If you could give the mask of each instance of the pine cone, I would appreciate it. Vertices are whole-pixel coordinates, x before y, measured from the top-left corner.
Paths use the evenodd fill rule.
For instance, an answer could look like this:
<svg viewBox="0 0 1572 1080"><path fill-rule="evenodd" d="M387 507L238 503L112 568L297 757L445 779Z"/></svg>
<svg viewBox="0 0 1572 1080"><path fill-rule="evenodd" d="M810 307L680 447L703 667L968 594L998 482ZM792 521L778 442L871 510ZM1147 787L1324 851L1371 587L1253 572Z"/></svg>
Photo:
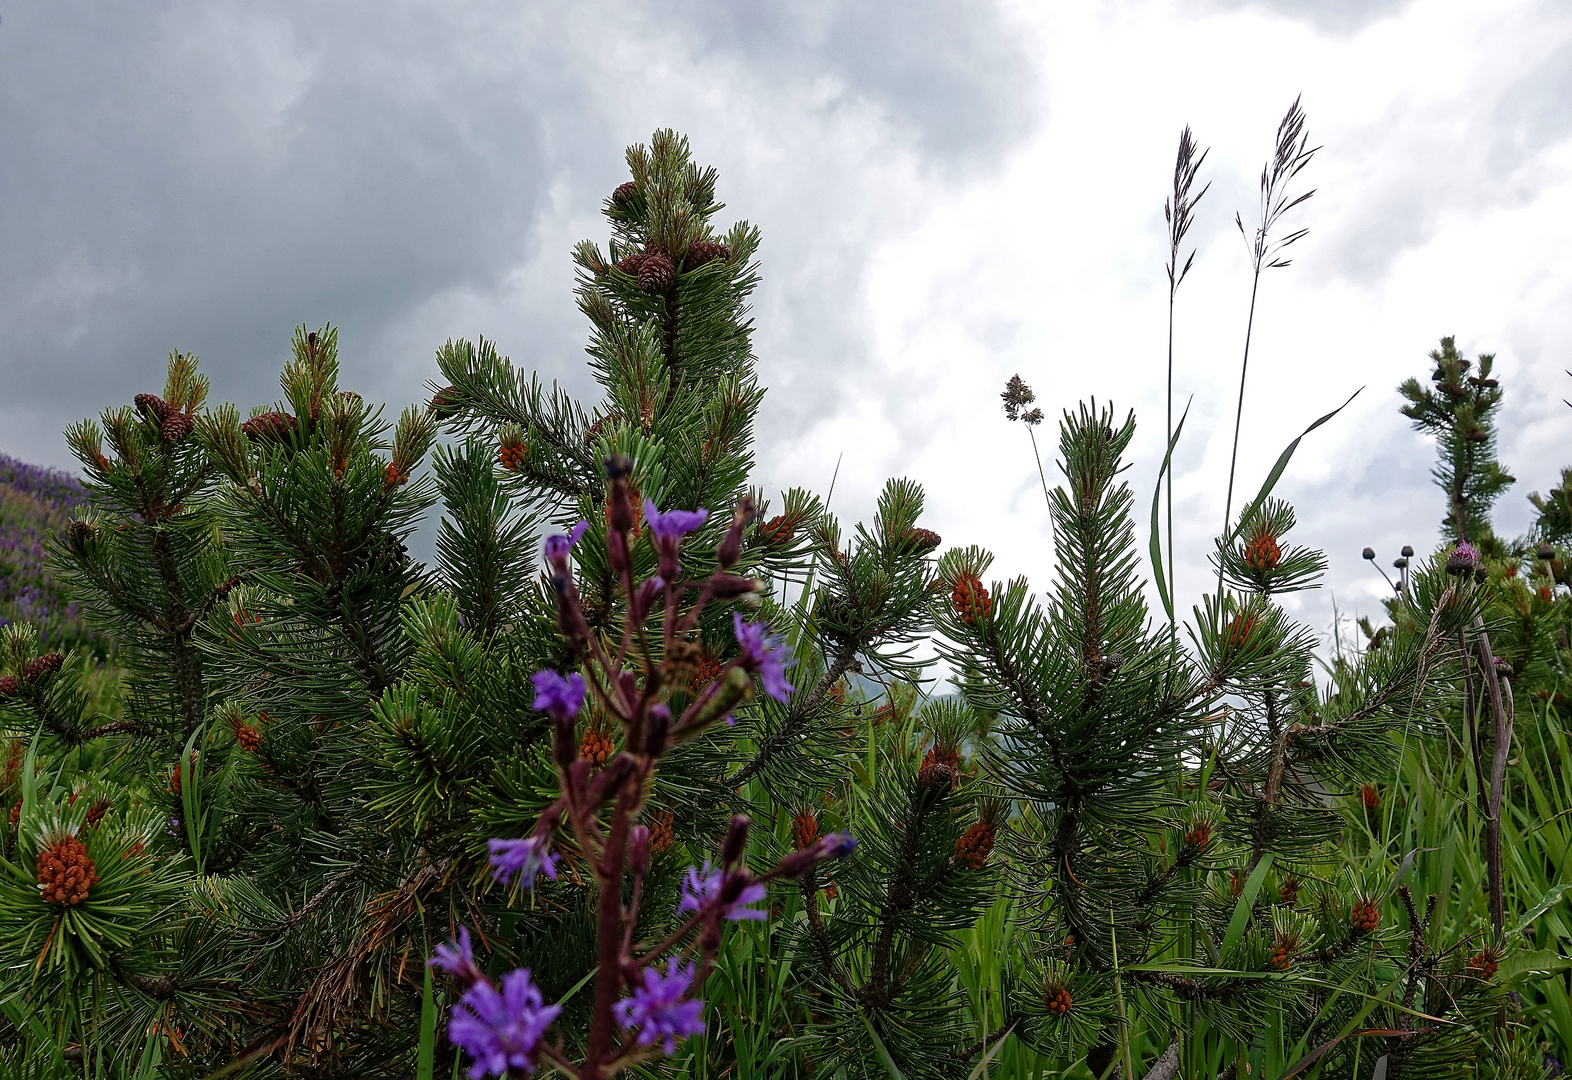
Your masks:
<svg viewBox="0 0 1572 1080"><path fill-rule="evenodd" d="M67 543L73 550L82 551L92 540L96 534L96 526L91 520L72 520L67 526L65 532Z"/></svg>
<svg viewBox="0 0 1572 1080"><path fill-rule="evenodd" d="M646 256L636 253L625 256L615 264L615 268L620 272L631 277L638 277Z"/></svg>
<svg viewBox="0 0 1572 1080"><path fill-rule="evenodd" d="M649 294L660 294L669 289L675 281L676 267L670 258L660 253L653 253L644 256L637 275L640 289Z"/></svg>
<svg viewBox="0 0 1572 1080"><path fill-rule="evenodd" d="M237 743L244 752L253 754L258 751L261 741L261 733L257 728L247 724L241 723L236 726L234 734Z"/></svg>
<svg viewBox="0 0 1572 1080"><path fill-rule="evenodd" d="M169 417L177 412L175 408L156 395L143 393L135 395L134 400L135 407L144 417L158 421L160 424Z"/></svg>
<svg viewBox="0 0 1572 1080"><path fill-rule="evenodd" d="M1244 560L1251 569L1260 572L1272 571L1279 565L1281 558L1281 550L1276 538L1269 534L1264 533L1255 537L1247 544L1244 554Z"/></svg>
<svg viewBox="0 0 1572 1080"><path fill-rule="evenodd" d="M793 524L786 515L779 515L767 521L761 526L759 531L762 538L768 543L774 545L783 545L790 542L795 536L795 529Z"/></svg>
<svg viewBox="0 0 1572 1080"><path fill-rule="evenodd" d="M1351 916L1351 926L1354 931L1361 934L1370 934L1375 932L1379 926L1380 916L1379 910L1375 903L1369 900L1361 900L1354 905Z"/></svg>
<svg viewBox="0 0 1572 1080"><path fill-rule="evenodd" d="M615 752L615 745L608 734L595 728L589 728L582 738L578 754L579 759L589 762L592 768L600 769Z"/></svg>
<svg viewBox="0 0 1572 1080"><path fill-rule="evenodd" d="M109 799L100 797L90 806L85 817L86 826L96 827L102 820L112 805Z"/></svg>
<svg viewBox="0 0 1572 1080"><path fill-rule="evenodd" d="M1360 803L1366 811L1378 810L1382 804L1379 793L1374 786L1367 784L1361 786L1359 793Z"/></svg>
<svg viewBox="0 0 1572 1080"><path fill-rule="evenodd" d="M171 772L169 783L169 791L176 796L182 795L182 767L177 764ZM193 750L189 757L190 767L189 771L194 772L200 752Z"/></svg>
<svg viewBox="0 0 1572 1080"><path fill-rule="evenodd" d="M1185 833L1183 841L1186 846L1197 851L1203 851L1210 845L1212 838L1212 823L1207 820L1202 820L1195 823L1192 829Z"/></svg>
<svg viewBox="0 0 1572 1080"><path fill-rule="evenodd" d="M1295 953L1299 947L1299 943L1291 934L1278 934L1275 940L1269 960L1269 966L1274 970L1281 972L1289 970L1292 965Z"/></svg>
<svg viewBox="0 0 1572 1080"><path fill-rule="evenodd" d="M923 556L936 549L942 541L940 535L928 529L914 528L906 531L899 546L900 553L904 555Z"/></svg>
<svg viewBox="0 0 1572 1080"><path fill-rule="evenodd" d="M90 888L100 880L94 864L82 842L74 836L66 836L39 854L37 861L37 882L45 902L66 906L76 906L88 897Z"/></svg>
<svg viewBox="0 0 1572 1080"><path fill-rule="evenodd" d="M408 481L410 474L409 470L399 468L398 462L391 462L384 468L384 484L388 489L401 486Z"/></svg>
<svg viewBox="0 0 1572 1080"><path fill-rule="evenodd" d="M611 196L614 204L628 205L632 203L635 197L637 189L635 182L629 181L618 185Z"/></svg>
<svg viewBox="0 0 1572 1080"><path fill-rule="evenodd" d="M802 850L808 848L818 839L820 826L816 814L810 809L804 809L794 815L792 821L792 833L795 850Z"/></svg>
<svg viewBox="0 0 1572 1080"><path fill-rule="evenodd" d="M1469 974L1488 982L1497 973L1501 956L1500 951L1493 947L1486 947L1475 954L1469 961L1467 966Z"/></svg>
<svg viewBox="0 0 1572 1080"><path fill-rule="evenodd" d="M460 403L459 392L455 386L450 385L435 393L428 407L436 419L443 420L449 419L458 414L462 407Z"/></svg>
<svg viewBox="0 0 1572 1080"><path fill-rule="evenodd" d="M1298 879L1290 877L1280 884L1278 892L1280 903L1289 906L1297 905L1301 883Z"/></svg>
<svg viewBox="0 0 1572 1080"><path fill-rule="evenodd" d="M685 253L684 262L685 267L690 269L695 268L716 259L729 261L730 257L729 249L723 244L717 242L704 240L691 243Z"/></svg>
<svg viewBox="0 0 1572 1080"><path fill-rule="evenodd" d="M991 600L987 591L976 576L968 574L958 578L952 592L952 605L958 618L968 625L975 625L978 618L986 618L991 612Z"/></svg>
<svg viewBox="0 0 1572 1080"><path fill-rule="evenodd" d="M978 820L956 842L955 859L974 871L982 869L992 851L996 838L996 827L987 820Z"/></svg>
<svg viewBox="0 0 1572 1080"><path fill-rule="evenodd" d="M1044 992L1043 999L1048 1011L1055 1016L1062 1016L1070 1012L1073 1006L1073 1000L1068 990L1061 985L1050 985Z"/></svg>
<svg viewBox="0 0 1572 1080"><path fill-rule="evenodd" d="M282 442L294 433L297 423L296 418L290 414L276 411L260 413L245 422L241 426L242 431L248 438L272 442Z"/></svg>
<svg viewBox="0 0 1572 1080"><path fill-rule="evenodd" d="M14 695L18 688L18 681L16 676L8 676L0 677L0 700L6 699Z"/></svg>
<svg viewBox="0 0 1572 1080"><path fill-rule="evenodd" d="M1255 628L1255 618L1251 615L1241 615L1234 618L1228 623L1226 633L1226 643L1228 648L1235 650L1244 648L1249 644Z"/></svg>
<svg viewBox="0 0 1572 1080"><path fill-rule="evenodd" d="M507 435L502 438L499 448L499 461L502 468L509 472L517 472L528 456L528 450L521 439L514 435Z"/></svg>
<svg viewBox="0 0 1572 1080"><path fill-rule="evenodd" d="M663 811L654 815L649 823L650 837L650 847L652 852L659 853L666 851L675 844L674 822L673 813L669 811Z"/></svg>
<svg viewBox="0 0 1572 1080"><path fill-rule="evenodd" d="M917 780L920 787L929 791L947 791L951 789L954 783L956 775L955 771L947 765L937 762L929 762L919 769Z"/></svg>
<svg viewBox="0 0 1572 1080"><path fill-rule="evenodd" d="M41 656L30 662L24 670L24 680L30 683L47 681L48 677L59 671L63 662L63 655L57 652L51 652Z"/></svg>
<svg viewBox="0 0 1572 1080"><path fill-rule="evenodd" d="M165 444L173 446L181 444L192 432L194 425L193 419L188 415L181 413L173 413L164 419L160 427L160 437Z"/></svg>

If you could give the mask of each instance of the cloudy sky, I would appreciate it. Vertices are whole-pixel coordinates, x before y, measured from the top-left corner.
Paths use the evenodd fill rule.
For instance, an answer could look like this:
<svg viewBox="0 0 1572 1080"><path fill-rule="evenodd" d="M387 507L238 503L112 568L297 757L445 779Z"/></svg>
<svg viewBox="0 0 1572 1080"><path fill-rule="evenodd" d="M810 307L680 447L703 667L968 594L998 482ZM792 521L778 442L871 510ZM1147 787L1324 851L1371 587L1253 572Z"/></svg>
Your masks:
<svg viewBox="0 0 1572 1080"><path fill-rule="evenodd" d="M63 425L156 386L171 348L198 352L219 396L247 406L277 398L276 373L294 324L338 323L347 384L397 406L419 397L446 337L487 335L518 362L588 394L584 324L571 303L570 244L605 235L599 203L624 176L623 146L674 125L721 174L726 211L764 230L756 344L768 393L760 422L761 482L826 489L840 460L834 506L847 516L866 515L886 475L910 475L927 486L930 524L950 543L985 543L1002 571L1046 583L1053 552L1027 433L1004 421L997 393L1019 371L1050 416L1092 394L1138 413L1131 479L1144 506L1162 450L1166 300L1162 210L1179 130L1188 122L1209 152L1195 238L1197 265L1179 298L1176 390L1195 405L1177 460L1181 602L1200 589L1207 541L1220 524L1250 276L1234 213L1252 214L1257 176L1285 107L1301 94L1318 154L1304 177L1318 191L1294 218L1310 234L1262 285L1245 407L1240 488L1253 491L1288 438L1363 385L1353 406L1306 441L1280 488L1300 509L1299 540L1328 550L1328 588L1302 601L1302 616L1325 632L1333 610L1373 612L1383 586L1358 553L1434 544L1442 507L1427 477L1433 452L1398 413L1397 382L1428 373L1426 353L1447 333L1469 352L1494 351L1507 391L1501 455L1519 480L1497 510L1499 532L1526 528L1529 490L1548 488L1572 457L1572 354L1572 8L1559 0L1163 0L1072 4L956 2L442 2L98 3L91 0L0 0L0 452L69 466Z"/></svg>

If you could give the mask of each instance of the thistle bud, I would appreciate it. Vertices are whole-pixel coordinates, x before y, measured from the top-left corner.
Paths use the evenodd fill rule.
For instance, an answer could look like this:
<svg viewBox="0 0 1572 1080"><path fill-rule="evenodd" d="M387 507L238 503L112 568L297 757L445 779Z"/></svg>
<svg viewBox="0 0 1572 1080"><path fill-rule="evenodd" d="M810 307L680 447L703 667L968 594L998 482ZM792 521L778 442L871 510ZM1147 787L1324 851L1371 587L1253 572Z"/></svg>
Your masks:
<svg viewBox="0 0 1572 1080"><path fill-rule="evenodd" d="M1372 547L1364 547L1362 554L1362 558L1368 561L1374 561L1377 555Z"/></svg>
<svg viewBox="0 0 1572 1080"><path fill-rule="evenodd" d="M1459 576L1472 573L1480 567L1480 552L1471 544L1465 541L1458 544L1447 557L1445 567L1448 574Z"/></svg>
<svg viewBox="0 0 1572 1080"><path fill-rule="evenodd" d="M1405 559L1413 557L1415 552L1411 545L1404 545L1402 548L1400 553Z"/></svg>
<svg viewBox="0 0 1572 1080"><path fill-rule="evenodd" d="M651 864L651 848L650 831L645 825L636 825L630 830L628 854L629 869L636 880L641 879L648 874Z"/></svg>
<svg viewBox="0 0 1572 1080"><path fill-rule="evenodd" d="M1548 561L1554 558L1555 554L1555 550L1552 545L1545 543L1538 546L1536 550L1536 557L1543 561Z"/></svg>
<svg viewBox="0 0 1572 1080"><path fill-rule="evenodd" d="M723 866L732 866L740 860L746 848L751 821L746 815L734 816L722 845L721 854Z"/></svg>

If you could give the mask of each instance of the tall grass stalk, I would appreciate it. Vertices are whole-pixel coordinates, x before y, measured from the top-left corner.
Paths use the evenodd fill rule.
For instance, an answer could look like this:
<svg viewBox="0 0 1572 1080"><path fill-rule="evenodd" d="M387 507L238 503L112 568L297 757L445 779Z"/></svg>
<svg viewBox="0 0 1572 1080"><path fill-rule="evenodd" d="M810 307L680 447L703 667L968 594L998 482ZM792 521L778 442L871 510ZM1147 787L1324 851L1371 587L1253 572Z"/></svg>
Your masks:
<svg viewBox="0 0 1572 1080"><path fill-rule="evenodd" d="M1192 197L1191 192L1199 170L1209 151L1202 150L1197 157L1196 144L1188 124L1181 133L1174 172L1172 193L1164 207L1170 250L1166 270L1169 282L1167 352L1166 409L1166 447L1173 443L1174 318L1177 289L1192 267L1196 252L1193 247L1180 268L1179 255L1185 237L1193 223L1193 210L1210 186L1209 182ZM1176 593L1173 541L1173 471L1171 465L1167 474L1166 508L1168 581L1170 597ZM1170 616L1171 633L1177 635L1176 621Z"/></svg>
<svg viewBox="0 0 1572 1080"><path fill-rule="evenodd" d="M1236 213L1236 224L1249 246L1252 271L1252 288L1244 347L1222 536L1230 537L1232 525L1231 510L1245 387L1256 304L1261 276L1264 269L1285 268L1292 262L1282 256L1284 251L1306 235L1309 230L1301 228L1282 236L1274 236L1274 231L1286 213L1314 195L1314 189L1291 198L1288 187L1320 148L1308 148L1304 132L1305 116L1297 97L1279 125L1275 153L1263 167L1260 182L1259 220L1253 234L1247 233L1240 214ZM1222 571L1220 566L1218 592L1222 592Z"/></svg>

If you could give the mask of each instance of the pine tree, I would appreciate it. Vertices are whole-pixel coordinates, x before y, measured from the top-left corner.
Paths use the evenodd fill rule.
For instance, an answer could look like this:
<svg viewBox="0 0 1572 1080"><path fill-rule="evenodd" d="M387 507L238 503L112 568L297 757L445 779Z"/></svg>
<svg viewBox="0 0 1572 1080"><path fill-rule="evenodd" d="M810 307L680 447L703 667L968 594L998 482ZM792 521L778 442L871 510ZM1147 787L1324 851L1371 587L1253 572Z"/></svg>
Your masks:
<svg viewBox="0 0 1572 1080"><path fill-rule="evenodd" d="M1398 390L1409 402L1401 411L1412 420L1415 428L1437 438L1438 461L1432 475L1446 493L1448 512L1442 523L1447 538L1473 543L1490 554L1497 554L1498 545L1490 526L1490 510L1497 497L1515 481L1496 458L1495 412L1503 399L1499 381L1493 377L1494 354L1482 354L1473 362L1458 354L1453 337L1442 337L1440 347L1429 354L1436 367L1430 378L1435 387L1423 387L1417 379L1407 379Z"/></svg>

